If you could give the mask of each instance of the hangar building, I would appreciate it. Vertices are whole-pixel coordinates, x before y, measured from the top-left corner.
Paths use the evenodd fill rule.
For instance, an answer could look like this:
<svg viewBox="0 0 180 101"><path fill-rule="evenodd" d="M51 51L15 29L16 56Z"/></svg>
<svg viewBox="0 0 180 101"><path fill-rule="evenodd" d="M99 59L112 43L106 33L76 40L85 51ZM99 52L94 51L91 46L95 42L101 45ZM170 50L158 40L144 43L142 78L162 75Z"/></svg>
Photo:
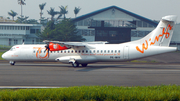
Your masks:
<svg viewBox="0 0 180 101"><path fill-rule="evenodd" d="M87 41L107 41L111 43L119 43L131 41L139 39L145 36L155 28L159 22L160 21L154 21L136 14L116 6L111 6L83 15L78 17L73 20L77 26L78 30L78 34L83 36L86 40ZM178 31L178 27L179 29L180 25L176 25L176 26L173 37L172 38L171 44L174 45L178 46L180 37L180 33ZM160 17L159 20L161 19Z"/></svg>
<svg viewBox="0 0 180 101"><path fill-rule="evenodd" d="M154 21L151 20L144 17L140 16L136 14L123 9L116 6L112 6L105 8L89 13L85 15L80 16L74 19L74 21L76 24L78 29L78 33L84 37L85 39L86 37L86 41L107 41L111 43L118 43L130 41L138 39L139 37L143 37L149 33L151 31L157 26L158 22Z"/></svg>

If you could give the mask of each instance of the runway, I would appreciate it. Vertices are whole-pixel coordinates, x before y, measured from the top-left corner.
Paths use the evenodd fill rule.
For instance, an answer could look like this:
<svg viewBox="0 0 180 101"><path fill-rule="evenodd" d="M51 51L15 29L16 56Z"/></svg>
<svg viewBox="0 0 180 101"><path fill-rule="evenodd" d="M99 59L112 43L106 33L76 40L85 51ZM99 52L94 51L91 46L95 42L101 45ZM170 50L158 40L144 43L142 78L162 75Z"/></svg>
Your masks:
<svg viewBox="0 0 180 101"><path fill-rule="evenodd" d="M76 86L80 86L87 85L85 86L96 85L103 85L126 86L149 86L165 84L165 85L174 84L180 85L180 65L178 64L159 64L157 63L151 64L129 63L131 64L125 63L101 63L89 64L88 67L83 67L73 68L70 64L50 63L17 63L13 66L10 66L8 62L6 63L1 62L0 65L0 87L7 86L28 86L32 87L36 86L41 87L63 87Z"/></svg>

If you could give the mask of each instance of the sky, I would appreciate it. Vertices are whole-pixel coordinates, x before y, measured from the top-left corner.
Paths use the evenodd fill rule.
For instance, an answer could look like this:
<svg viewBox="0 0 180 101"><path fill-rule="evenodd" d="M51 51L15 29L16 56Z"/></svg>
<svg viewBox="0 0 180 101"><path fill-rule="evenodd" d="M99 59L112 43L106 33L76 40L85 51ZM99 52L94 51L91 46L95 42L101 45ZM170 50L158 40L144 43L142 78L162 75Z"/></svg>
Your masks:
<svg viewBox="0 0 180 101"><path fill-rule="evenodd" d="M124 9L134 13L152 20L160 20L163 16L170 15L177 15L178 17L177 22L180 23L180 0L25 0L26 5L23 6L23 15L28 16L29 16L29 19L34 19L39 20L40 16L39 12L40 14L39 4L46 3L46 5L43 11L43 17L48 18L46 17L50 18L50 15L48 15L47 10L50 10L50 7L55 8L55 11L60 11L59 5L60 6L68 6L68 14L65 16L68 17L74 18L74 8L76 7L80 7L81 9L78 15L76 16L80 16L97 10L111 6L113 6L113 5ZM12 10L18 13L18 16L22 15L21 14L21 7L18 3L18 0L0 0L0 16L9 17L8 12L10 12L10 10Z"/></svg>

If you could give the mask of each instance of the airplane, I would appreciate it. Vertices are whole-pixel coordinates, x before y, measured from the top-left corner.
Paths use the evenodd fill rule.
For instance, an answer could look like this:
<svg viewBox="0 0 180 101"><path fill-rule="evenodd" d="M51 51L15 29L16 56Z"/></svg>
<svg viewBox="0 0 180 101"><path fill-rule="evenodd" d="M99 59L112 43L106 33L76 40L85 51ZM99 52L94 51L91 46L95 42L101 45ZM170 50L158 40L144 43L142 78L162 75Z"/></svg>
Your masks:
<svg viewBox="0 0 180 101"><path fill-rule="evenodd" d="M43 41L47 44L39 44L33 45L35 44L27 45L24 44L20 45L16 45L12 47L9 51L5 52L2 56L2 58L9 61L10 65L15 65L16 62L31 61L56 61L64 63L68 63L72 64L73 67L79 67L80 64L82 67L86 67L89 63L102 62L116 62L127 61L141 58L168 52L172 52L177 50L177 47L169 47L170 42L173 34L174 25L177 18L177 16L175 15L169 15L163 17L155 29L143 38L135 41L128 42L117 44L105 44L108 42L72 42L50 41Z"/></svg>

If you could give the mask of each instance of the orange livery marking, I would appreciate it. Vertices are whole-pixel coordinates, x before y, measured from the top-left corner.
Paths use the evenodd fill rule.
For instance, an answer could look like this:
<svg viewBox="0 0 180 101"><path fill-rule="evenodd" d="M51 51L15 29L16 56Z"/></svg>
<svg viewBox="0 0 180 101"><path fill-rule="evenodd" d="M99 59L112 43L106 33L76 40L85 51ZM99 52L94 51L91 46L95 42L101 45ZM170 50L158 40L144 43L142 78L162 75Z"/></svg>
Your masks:
<svg viewBox="0 0 180 101"><path fill-rule="evenodd" d="M139 52L143 53L145 52L143 51L148 49L148 44L147 40L145 40L146 42L146 48L144 42L142 45L142 49L141 51L137 45L136 48Z"/></svg>
<svg viewBox="0 0 180 101"><path fill-rule="evenodd" d="M41 52L43 48L44 49L46 48L38 47L38 52L36 52L36 57L40 59L48 59L48 53L47 50L45 56L41 56ZM37 47L32 48L35 49L37 49Z"/></svg>
<svg viewBox="0 0 180 101"><path fill-rule="evenodd" d="M165 28L163 28L162 32L163 33L155 37L154 42L150 42L150 46L155 44L155 43L159 41L159 38L163 36L164 34L166 39L169 38L170 34L168 31L173 29L171 28L174 27L169 24L166 30L166 31L165 33ZM140 52L140 53L144 53L145 52L143 51L148 49L148 44L147 40L145 40L146 44L146 48L145 45L145 43L142 44L142 50L139 50L141 49L137 46L136 45L136 50ZM151 38L148 40L151 41Z"/></svg>

